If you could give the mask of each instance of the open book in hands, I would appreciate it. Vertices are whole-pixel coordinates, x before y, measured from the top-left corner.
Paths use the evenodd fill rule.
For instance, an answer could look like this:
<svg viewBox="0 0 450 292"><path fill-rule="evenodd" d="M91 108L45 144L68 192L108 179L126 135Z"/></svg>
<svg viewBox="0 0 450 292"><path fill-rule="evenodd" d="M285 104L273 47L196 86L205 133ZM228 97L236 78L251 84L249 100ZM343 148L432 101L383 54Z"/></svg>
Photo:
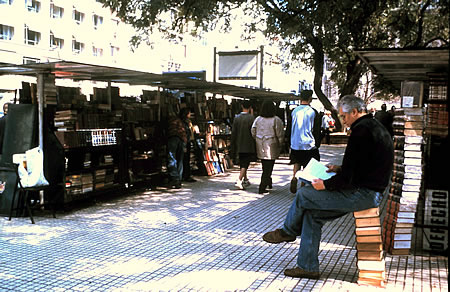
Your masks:
<svg viewBox="0 0 450 292"><path fill-rule="evenodd" d="M337 173L333 172L327 172L328 169L329 168L312 157L311 159L307 165L303 170L298 172L298 177L302 180L309 183L314 179L318 178L324 180L328 179L335 175Z"/></svg>

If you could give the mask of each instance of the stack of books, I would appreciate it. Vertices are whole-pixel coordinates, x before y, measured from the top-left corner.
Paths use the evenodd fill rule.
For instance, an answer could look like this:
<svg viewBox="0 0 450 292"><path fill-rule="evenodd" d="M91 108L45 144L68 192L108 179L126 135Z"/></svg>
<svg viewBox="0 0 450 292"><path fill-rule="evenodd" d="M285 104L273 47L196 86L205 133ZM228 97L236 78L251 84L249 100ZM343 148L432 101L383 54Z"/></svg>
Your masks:
<svg viewBox="0 0 450 292"><path fill-rule="evenodd" d="M423 179L423 149L424 113L422 108L403 108L396 111L396 115L394 119L394 145L395 151L394 164L391 187L387 207L387 215L383 224L384 247L389 253L400 255L405 255L409 254L411 247L413 227L416 219L416 215L419 197L422 191Z"/></svg>
<svg viewBox="0 0 450 292"><path fill-rule="evenodd" d="M53 74L48 74L44 80L44 103L48 105L56 105L57 103L57 91L55 83L55 75Z"/></svg>
<svg viewBox="0 0 450 292"><path fill-rule="evenodd" d="M64 201L67 202L75 201L79 198L82 193L82 187L81 174L72 174L74 175L70 175L66 176L65 185L66 185L66 189Z"/></svg>
<svg viewBox="0 0 450 292"><path fill-rule="evenodd" d="M449 120L448 117L447 104L441 103L443 104L429 104L427 108L427 119L426 134L433 135L443 137L448 137L448 124Z"/></svg>
<svg viewBox="0 0 450 292"><path fill-rule="evenodd" d="M385 263L383 251L383 243L379 209L377 207L352 213L354 214L356 229L355 227L357 255L357 265L359 270L358 279L358 284L376 286L381 287L385 287Z"/></svg>
<svg viewBox="0 0 450 292"><path fill-rule="evenodd" d="M82 173L81 176L82 189L82 193L92 192L93 190L93 177L92 173Z"/></svg>
<svg viewBox="0 0 450 292"><path fill-rule="evenodd" d="M105 187L113 185L115 181L115 174L114 169L106 169L105 177L105 181L104 185Z"/></svg>
<svg viewBox="0 0 450 292"><path fill-rule="evenodd" d="M57 131L74 131L77 127L77 119L78 117L77 110L65 110L61 111L56 111L54 119L54 124Z"/></svg>
<svg viewBox="0 0 450 292"><path fill-rule="evenodd" d="M104 187L105 187L106 171L106 169L99 169L95 170L95 175L94 184L95 190L100 189Z"/></svg>

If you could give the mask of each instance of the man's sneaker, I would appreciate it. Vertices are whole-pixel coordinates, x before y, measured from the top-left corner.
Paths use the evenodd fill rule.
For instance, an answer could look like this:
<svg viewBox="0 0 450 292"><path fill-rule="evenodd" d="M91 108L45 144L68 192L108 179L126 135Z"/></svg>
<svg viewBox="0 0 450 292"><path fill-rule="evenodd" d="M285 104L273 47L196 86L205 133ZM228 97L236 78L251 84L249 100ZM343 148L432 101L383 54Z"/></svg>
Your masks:
<svg viewBox="0 0 450 292"><path fill-rule="evenodd" d="M249 180L247 179L243 179L242 184L244 187L249 187L251 184Z"/></svg>
<svg viewBox="0 0 450 292"><path fill-rule="evenodd" d="M235 184L235 186L237 189L244 190L245 188L243 181L244 180L240 180L238 179Z"/></svg>

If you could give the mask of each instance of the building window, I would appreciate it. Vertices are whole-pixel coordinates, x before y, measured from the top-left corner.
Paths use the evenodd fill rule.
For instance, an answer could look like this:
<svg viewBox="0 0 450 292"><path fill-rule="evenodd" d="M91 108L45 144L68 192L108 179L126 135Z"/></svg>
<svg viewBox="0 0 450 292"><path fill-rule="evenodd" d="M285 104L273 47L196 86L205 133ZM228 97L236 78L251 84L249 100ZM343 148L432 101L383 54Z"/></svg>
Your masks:
<svg viewBox="0 0 450 292"><path fill-rule="evenodd" d="M55 37L53 33L51 33L50 36L50 48L53 49L62 49L64 45L64 40L60 38Z"/></svg>
<svg viewBox="0 0 450 292"><path fill-rule="evenodd" d="M0 24L0 39L5 40L11 40L13 38L14 34L14 28L10 26Z"/></svg>
<svg viewBox="0 0 450 292"><path fill-rule="evenodd" d="M80 42L75 41L77 40L72 40L72 50L74 54L79 54L83 51L84 47L84 44Z"/></svg>
<svg viewBox="0 0 450 292"><path fill-rule="evenodd" d="M41 37L39 32L34 31L30 30L28 26L26 25L25 24L25 28L24 33L25 31L24 40L25 44L31 45L35 45L39 44Z"/></svg>
<svg viewBox="0 0 450 292"><path fill-rule="evenodd" d="M103 22L103 17L95 14L94 13L93 18L94 28L97 29Z"/></svg>
<svg viewBox="0 0 450 292"><path fill-rule="evenodd" d="M40 59L28 57L23 57L23 64L33 64L40 63Z"/></svg>
<svg viewBox="0 0 450 292"><path fill-rule="evenodd" d="M73 19L77 22L75 23L80 24L82 21L83 23L84 17L84 13L78 11L74 9L73 12Z"/></svg>
<svg viewBox="0 0 450 292"><path fill-rule="evenodd" d="M93 56L98 57L102 57L103 55L103 49L95 47L94 45L93 47Z"/></svg>
<svg viewBox="0 0 450 292"><path fill-rule="evenodd" d="M13 1L14 0L0 0L0 6L2 4L6 4L11 5Z"/></svg>
<svg viewBox="0 0 450 292"><path fill-rule="evenodd" d="M32 12L36 12L36 13L40 11L40 7L41 5L39 1L33 0L25 0L25 4L28 11Z"/></svg>
<svg viewBox="0 0 450 292"><path fill-rule="evenodd" d="M62 18L64 13L64 8L56 6L53 4L51 4L50 7L50 17L53 18Z"/></svg>
<svg viewBox="0 0 450 292"><path fill-rule="evenodd" d="M120 47L111 46L111 56L113 57L117 57L118 54L120 49L118 48Z"/></svg>

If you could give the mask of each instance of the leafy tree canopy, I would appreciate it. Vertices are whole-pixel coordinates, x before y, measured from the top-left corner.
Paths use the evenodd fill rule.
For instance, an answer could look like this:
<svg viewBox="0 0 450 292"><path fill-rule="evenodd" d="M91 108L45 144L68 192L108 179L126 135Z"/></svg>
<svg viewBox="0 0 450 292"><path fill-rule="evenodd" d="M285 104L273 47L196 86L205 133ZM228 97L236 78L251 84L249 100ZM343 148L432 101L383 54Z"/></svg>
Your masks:
<svg viewBox="0 0 450 292"><path fill-rule="evenodd" d="M361 77L369 69L355 57L354 50L369 48L422 48L435 44L449 46L449 0L284 0L232 0L228 1L212 0L101 0L104 4L112 9L123 21L132 25L138 33L131 42L136 45L143 40L147 40L154 29L167 33L167 37L175 37L187 32L187 27L194 26L197 33L214 29L220 23L223 30L229 26L235 9L244 9L246 15L252 16L246 27L247 35L262 29L266 36L287 53L290 58L285 60L286 67L300 61L314 69L314 91L327 109L336 112L321 88L325 54L334 63L332 78L338 86L340 95L353 94L359 85ZM392 92L386 81L376 80L375 86L380 86L387 94Z"/></svg>

